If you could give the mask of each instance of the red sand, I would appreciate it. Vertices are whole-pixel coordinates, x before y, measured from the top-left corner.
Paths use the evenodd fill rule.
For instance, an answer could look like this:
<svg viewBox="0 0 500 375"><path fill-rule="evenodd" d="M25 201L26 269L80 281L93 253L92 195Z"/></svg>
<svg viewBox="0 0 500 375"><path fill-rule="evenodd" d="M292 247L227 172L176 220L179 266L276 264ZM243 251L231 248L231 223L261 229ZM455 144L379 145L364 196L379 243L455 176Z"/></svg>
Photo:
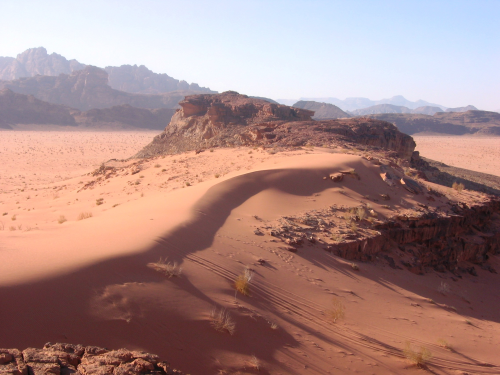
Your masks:
<svg viewBox="0 0 500 375"><path fill-rule="evenodd" d="M479 277L467 276L455 283L449 273L418 276L404 270L394 270L381 260L370 263L358 263L360 270L355 272L350 263L311 244L301 247L296 254L287 251L270 236L256 236L253 231L263 221L337 204L356 205L368 194L391 193L391 209L398 210L402 199L414 206L417 198L401 189L390 188L380 180L376 166L357 156L332 153L320 149L274 154L244 148L170 156L149 161L138 174L124 173L81 189L96 177L74 175L75 157L70 151L53 160L58 175L28 182L15 176L36 173L26 167L20 171L1 153L2 171L0 209L5 230L0 231L0 289L2 330L0 347L40 347L47 341L139 349L155 353L189 374L257 374L252 355L258 359L262 374L393 374L425 372L409 364L402 352L407 340L417 349L424 345L433 353L428 369L435 374L500 373L500 310L499 275L478 269ZM103 151L117 133L100 133L93 142L84 143L102 159L122 158L124 153L132 154L144 144L140 135L136 148L131 141L119 156L111 149ZM234 336L213 330L208 319L213 306L226 307L237 325ZM51 138L33 131L18 137L16 164L33 160L27 151ZM162 257L179 263L183 269L181 277L168 279L146 266ZM249 267L255 270L248 297L234 292L233 281ZM346 178L341 187L321 177L346 168L355 168L362 180ZM345 318L334 324L326 314L334 298L345 306ZM65 140L67 151L81 143L76 132L72 142ZM75 220L80 212L92 212L92 218ZM374 202L374 208L382 217L388 211ZM441 348L438 339L446 340L452 349ZM495 256L493 266L500 270L500 260ZM1 132L1 149L8 147ZM444 295L437 290L446 283ZM62 214L68 221L57 223ZM83 148L90 161L90 149ZM103 198L103 204L95 205L98 198Z"/></svg>

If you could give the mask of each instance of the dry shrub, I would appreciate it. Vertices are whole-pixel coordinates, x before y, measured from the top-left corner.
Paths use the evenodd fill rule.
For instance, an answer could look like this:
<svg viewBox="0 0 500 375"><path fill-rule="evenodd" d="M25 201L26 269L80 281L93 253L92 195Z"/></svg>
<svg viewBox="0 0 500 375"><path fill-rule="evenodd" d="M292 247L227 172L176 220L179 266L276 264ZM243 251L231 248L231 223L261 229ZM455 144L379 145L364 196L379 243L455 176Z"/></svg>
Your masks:
<svg viewBox="0 0 500 375"><path fill-rule="evenodd" d="M61 224L67 221L67 220L64 215L60 215L58 219L58 223Z"/></svg>
<svg viewBox="0 0 500 375"><path fill-rule="evenodd" d="M364 207L358 207L356 210L356 215L360 218L358 219L362 220L366 217L367 213L367 212Z"/></svg>
<svg viewBox="0 0 500 375"><path fill-rule="evenodd" d="M406 358L413 364L419 367L423 366L432 358L432 354L428 348L421 346L419 351L415 351L411 346L411 343L407 340L403 352Z"/></svg>
<svg viewBox="0 0 500 375"><path fill-rule="evenodd" d="M355 233L357 233L358 229L358 227L356 223L357 222L352 221L350 224L350 229Z"/></svg>
<svg viewBox="0 0 500 375"><path fill-rule="evenodd" d="M253 277L253 272L247 267L244 272L243 275L238 276L238 277L235 281L235 286L236 290L242 294L247 296L250 294L249 287L251 281Z"/></svg>
<svg viewBox="0 0 500 375"><path fill-rule="evenodd" d="M154 168L159 168L162 166L160 164L156 164L155 163Z"/></svg>
<svg viewBox="0 0 500 375"><path fill-rule="evenodd" d="M17 218L16 214L15 216L14 214L11 218L12 221L15 221Z"/></svg>
<svg viewBox="0 0 500 375"><path fill-rule="evenodd" d="M325 311L327 315L334 323L338 322L336 321L345 317L345 307L341 301L333 297L332 302L332 308Z"/></svg>
<svg viewBox="0 0 500 375"><path fill-rule="evenodd" d="M464 190L464 185L463 183L459 183L455 182L452 184L452 188L456 190L456 191L460 193L461 192Z"/></svg>
<svg viewBox="0 0 500 375"><path fill-rule="evenodd" d="M226 309L222 308L219 310L214 306L210 313L210 324L218 331L222 332L226 332L232 335L235 333L235 322L231 318L229 313Z"/></svg>
<svg viewBox="0 0 500 375"><path fill-rule="evenodd" d="M350 265L353 270L358 271L359 271L359 266L355 263L351 263Z"/></svg>
<svg viewBox="0 0 500 375"><path fill-rule="evenodd" d="M92 212L82 212L78 215L77 220L82 220L90 218L93 216Z"/></svg>
<svg viewBox="0 0 500 375"><path fill-rule="evenodd" d="M259 359L254 355L253 354L251 358L248 362L251 367L258 371L260 371L261 364L260 363Z"/></svg>
<svg viewBox="0 0 500 375"><path fill-rule="evenodd" d="M451 349L451 345L444 339L440 338L437 340L437 344L441 347L449 350Z"/></svg>
<svg viewBox="0 0 500 375"><path fill-rule="evenodd" d="M149 267L163 274L169 278L173 277L174 276L178 277L181 275L182 271L182 267L181 267L175 262L167 262L167 261L166 257L165 259L160 258L158 262L153 263L149 263L148 266Z"/></svg>
<svg viewBox="0 0 500 375"><path fill-rule="evenodd" d="M270 328L274 330L277 330L278 328L278 327L277 323L273 322L270 324Z"/></svg>
<svg viewBox="0 0 500 375"><path fill-rule="evenodd" d="M103 198L100 198L96 199L96 205L98 206L103 204L104 203L104 199Z"/></svg>

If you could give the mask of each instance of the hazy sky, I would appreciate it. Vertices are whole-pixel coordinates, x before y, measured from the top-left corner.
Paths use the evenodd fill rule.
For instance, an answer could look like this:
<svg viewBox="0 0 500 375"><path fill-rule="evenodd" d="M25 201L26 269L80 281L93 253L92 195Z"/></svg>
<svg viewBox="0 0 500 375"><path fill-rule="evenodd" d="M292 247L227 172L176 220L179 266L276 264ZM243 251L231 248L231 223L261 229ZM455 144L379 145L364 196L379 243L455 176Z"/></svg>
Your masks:
<svg viewBox="0 0 500 375"><path fill-rule="evenodd" d="M152 70L220 91L233 90L246 94L275 98L324 97L366 97L376 100L400 94L411 100L422 99L449 107L473 104L481 109L500 110L500 0L431 0L366 1L346 0L178 0L94 1L0 0L0 56L15 56L28 48L43 46L68 58L74 58L83 63L99 66L130 64L143 64Z"/></svg>

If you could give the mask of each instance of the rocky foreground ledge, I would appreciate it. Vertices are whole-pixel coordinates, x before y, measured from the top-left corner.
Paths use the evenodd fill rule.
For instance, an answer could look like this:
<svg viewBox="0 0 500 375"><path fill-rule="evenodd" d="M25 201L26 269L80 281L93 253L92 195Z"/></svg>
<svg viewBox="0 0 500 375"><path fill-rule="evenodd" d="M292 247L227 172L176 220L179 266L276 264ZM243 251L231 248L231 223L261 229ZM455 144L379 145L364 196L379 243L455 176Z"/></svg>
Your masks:
<svg viewBox="0 0 500 375"><path fill-rule="evenodd" d="M94 346L87 346L59 343L53 344L49 342L42 349L28 348L22 351L15 349L0 349L0 375L43 375L49 374L62 375L128 375L151 374L177 374L182 375L183 373L172 368L168 362L161 361L158 355L137 351L130 351L125 349L111 350Z"/></svg>

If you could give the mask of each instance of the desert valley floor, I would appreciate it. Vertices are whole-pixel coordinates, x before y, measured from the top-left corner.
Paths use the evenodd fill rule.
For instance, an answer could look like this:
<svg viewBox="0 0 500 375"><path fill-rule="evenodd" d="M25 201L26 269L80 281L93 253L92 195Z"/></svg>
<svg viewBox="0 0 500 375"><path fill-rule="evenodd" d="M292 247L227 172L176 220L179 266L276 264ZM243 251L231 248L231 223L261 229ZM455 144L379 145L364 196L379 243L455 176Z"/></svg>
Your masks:
<svg viewBox="0 0 500 375"><path fill-rule="evenodd" d="M74 132L2 131L0 135L0 275L1 322L0 347L41 347L47 341L144 350L158 355L189 374L424 374L500 374L500 275L476 266L478 276L465 274L459 279L449 272L429 271L423 276L393 265L382 256L371 262L350 262L323 250L319 242L329 240L321 233L294 252L265 231L285 218L320 215L331 206L340 209L366 203L368 196L390 194L391 201L369 202L374 214L381 218L427 203L422 195L414 195L399 187L389 187L381 180L375 165L349 152L312 147L275 153L261 148L216 149L136 161L124 161L148 143L157 132ZM459 167L500 175L498 138L430 137L415 137L420 155L452 165L459 159L467 161ZM210 324L210 313L212 309L227 309L235 323L235 333L217 332ZM417 352L423 346L433 354L426 368L413 367L403 355L407 343ZM182 275L168 279L147 266L161 258L181 265ZM455 201L483 199L473 191L460 192L428 183L434 189ZM248 268L253 272L249 297L236 293L232 283ZM341 185L322 178L333 172L354 169L361 179L346 177ZM340 302L345 308L345 317L333 323L330 314ZM98 170L102 162L118 168L112 173ZM500 258L496 254L489 263L500 272ZM386 253L392 257L399 256L397 247ZM340 213L336 228L344 229ZM361 225L359 231L368 233L370 229Z"/></svg>

